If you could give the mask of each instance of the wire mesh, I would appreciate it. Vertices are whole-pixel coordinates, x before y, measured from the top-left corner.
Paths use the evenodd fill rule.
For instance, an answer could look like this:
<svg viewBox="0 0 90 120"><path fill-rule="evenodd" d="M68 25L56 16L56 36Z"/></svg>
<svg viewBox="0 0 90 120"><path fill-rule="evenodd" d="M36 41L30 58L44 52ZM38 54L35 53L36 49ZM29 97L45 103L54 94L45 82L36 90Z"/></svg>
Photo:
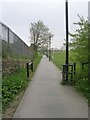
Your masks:
<svg viewBox="0 0 90 120"><path fill-rule="evenodd" d="M25 57L31 57L29 58L33 57L34 53L33 49L32 49L27 45L26 45L22 39L17 35L7 26L2 23L0 23L0 44L2 41L2 55L17 56L22 57L20 56Z"/></svg>

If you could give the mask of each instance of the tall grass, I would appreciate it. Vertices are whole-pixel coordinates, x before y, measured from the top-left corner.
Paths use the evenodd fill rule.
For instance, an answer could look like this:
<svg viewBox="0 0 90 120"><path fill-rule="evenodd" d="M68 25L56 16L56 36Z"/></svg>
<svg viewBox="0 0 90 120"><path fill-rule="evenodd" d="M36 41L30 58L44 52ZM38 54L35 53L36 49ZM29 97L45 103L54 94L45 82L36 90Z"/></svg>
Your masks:
<svg viewBox="0 0 90 120"><path fill-rule="evenodd" d="M34 72L35 72L41 59L43 57L39 54L37 54L37 55L34 59Z"/></svg>
<svg viewBox="0 0 90 120"><path fill-rule="evenodd" d="M60 51L62 52L56 52L52 53L52 57L53 55L52 60L54 62L56 66L62 70L62 65L65 64L65 51Z"/></svg>

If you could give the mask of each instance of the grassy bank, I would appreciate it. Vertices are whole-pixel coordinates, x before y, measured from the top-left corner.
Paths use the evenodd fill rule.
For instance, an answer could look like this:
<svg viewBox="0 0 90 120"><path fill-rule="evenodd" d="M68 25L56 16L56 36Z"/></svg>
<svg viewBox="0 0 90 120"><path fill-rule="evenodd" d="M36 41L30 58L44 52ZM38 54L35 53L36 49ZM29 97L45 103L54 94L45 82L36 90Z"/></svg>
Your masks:
<svg viewBox="0 0 90 120"><path fill-rule="evenodd" d="M25 67L21 67L19 70L14 73L11 74L3 78L2 79L2 103L3 111L5 111L8 106L10 102L12 102L19 93L27 88L29 81L27 78L26 73L26 68ZM41 56L40 55L36 55L35 59L34 60L34 73L41 59Z"/></svg>
<svg viewBox="0 0 90 120"><path fill-rule="evenodd" d="M76 74L72 84L73 84L74 87L80 92L89 100L89 104L90 104L90 100L88 99L90 99L89 95L90 96L89 92L88 91L89 88L88 83L88 76L87 78L88 74L86 69L83 69L82 71L82 67L80 63L76 62ZM63 52L55 52L52 54L53 58L52 60L55 65L60 69L62 70L62 65L65 64L65 51L61 51ZM69 62L72 63L75 61L72 61L73 56L74 57L72 52L70 51L69 50L70 55Z"/></svg>
<svg viewBox="0 0 90 120"><path fill-rule="evenodd" d="M52 59L53 63L59 68L62 70L62 65L65 64L65 51L61 51L63 52L55 52L51 55L53 56Z"/></svg>
<svg viewBox="0 0 90 120"><path fill-rule="evenodd" d="M35 56L34 63L34 72L35 72L38 65L42 57L39 53L36 58Z"/></svg>
<svg viewBox="0 0 90 120"><path fill-rule="evenodd" d="M4 111L6 109L8 104L10 103L8 102L11 102L20 91L25 89L27 87L28 83L27 79L26 78L26 69L24 68L20 68L20 70L14 73L13 73L2 79L2 106Z"/></svg>

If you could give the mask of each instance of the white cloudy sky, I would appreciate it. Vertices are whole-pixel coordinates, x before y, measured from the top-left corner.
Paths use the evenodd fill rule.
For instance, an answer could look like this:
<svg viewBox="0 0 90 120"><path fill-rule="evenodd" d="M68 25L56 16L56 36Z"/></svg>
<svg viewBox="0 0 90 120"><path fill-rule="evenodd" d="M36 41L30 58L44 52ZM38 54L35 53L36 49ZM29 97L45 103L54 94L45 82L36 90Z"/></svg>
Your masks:
<svg viewBox="0 0 90 120"><path fill-rule="evenodd" d="M44 24L48 26L50 29L50 30L54 35L52 43L52 47L57 48L61 48L61 47L63 44L65 37L65 0L2 0L1 2L0 9L1 7L0 14L1 19L0 21L7 25L21 38L29 45L30 45L29 30L31 21L32 22L37 22L38 20L42 20ZM78 21L77 13L78 15L84 16L85 20L88 16L88 1L90 0L69 0L69 30L70 32L74 32L77 26L73 25L73 23Z"/></svg>

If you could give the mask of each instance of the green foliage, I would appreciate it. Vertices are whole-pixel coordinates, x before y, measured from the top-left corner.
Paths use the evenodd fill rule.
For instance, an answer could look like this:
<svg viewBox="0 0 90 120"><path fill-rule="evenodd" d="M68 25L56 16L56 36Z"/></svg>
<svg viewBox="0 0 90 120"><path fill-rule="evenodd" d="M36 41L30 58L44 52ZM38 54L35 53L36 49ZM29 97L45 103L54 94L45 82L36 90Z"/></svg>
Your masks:
<svg viewBox="0 0 90 120"><path fill-rule="evenodd" d="M36 58L34 60L34 73L42 57L40 54L37 54Z"/></svg>
<svg viewBox="0 0 90 120"><path fill-rule="evenodd" d="M85 95L86 97L87 98L89 103L90 103L90 89L88 83L88 77L87 66L85 66L85 67L82 71L82 67L80 63L78 61L76 64L76 75L74 77L73 81L68 80L70 81L69 82L65 81L62 80L61 83L63 85L71 85L75 86L75 87L78 91L83 93L84 97ZM53 61L58 68L62 70L62 66L65 62L64 63L65 59L65 51L61 51L63 52L54 52L53 55ZM73 55L73 51L69 51L70 58L71 58L75 55ZM72 61L72 59L70 59L68 60L72 63L76 61Z"/></svg>
<svg viewBox="0 0 90 120"><path fill-rule="evenodd" d="M89 92L88 90L90 86L88 84L88 64L84 66L84 67L83 71L81 68L80 70L80 66L79 68L80 64L87 62L88 62L88 55L89 57L88 47L89 33L88 34L89 30L89 22L88 20L84 20L84 18L79 16L79 21L78 23L79 27L80 28L75 31L75 34L70 34L75 40L76 41L71 41L70 45L72 49L72 53L73 53L71 56L72 61L76 61L77 63L77 68L78 66L77 71L77 73L75 77L75 85L78 90L83 92L84 94L88 99L89 101L90 97L90 93L87 92Z"/></svg>
<svg viewBox="0 0 90 120"><path fill-rule="evenodd" d="M28 82L29 82L27 79L26 72L26 68L21 68L20 70L14 73L10 74L2 79L2 104L3 110L5 110L10 102L12 101L19 92L23 90L28 86ZM41 55L38 55L36 52L34 60L34 73L41 59Z"/></svg>
<svg viewBox="0 0 90 120"><path fill-rule="evenodd" d="M36 52L35 51L33 58L30 60L34 61L36 57L37 58L38 57L38 53Z"/></svg>
<svg viewBox="0 0 90 120"><path fill-rule="evenodd" d="M56 52L52 53L52 59L53 61L56 65L58 67L62 70L62 65L65 64L65 51L60 51L62 52Z"/></svg>
<svg viewBox="0 0 90 120"><path fill-rule="evenodd" d="M21 67L20 71L17 72L9 75L5 78L2 79L2 106L4 110L5 108L8 104L9 102L15 98L16 94L18 94L18 92L19 92L24 89L25 89L28 83L27 78L26 80L26 76L25 72L26 74L26 69L22 68Z"/></svg>
<svg viewBox="0 0 90 120"><path fill-rule="evenodd" d="M88 57L90 53L88 51L88 41L90 37L89 36L88 29L89 31L89 24L88 20L84 20L84 18L79 16L79 22L77 23L79 26L79 30L78 28L75 32L75 34L71 34L70 32L70 34L74 40L74 42L72 39L71 43L69 43L71 50L69 52L69 63L71 63L75 62L76 64L76 76L75 74L74 79L72 83L77 89L77 90L81 92L85 95L89 102L90 104L90 85L87 83L89 83L88 80L88 63L86 66L86 63L83 70L82 67L82 63L88 62ZM63 65L65 62L65 53L63 52L61 53L54 53L53 55L54 57L53 62L61 69L63 68L60 68L62 64ZM67 82L66 81L62 81L62 84L67 84Z"/></svg>
<svg viewBox="0 0 90 120"><path fill-rule="evenodd" d="M49 37L53 37L52 33L49 32L49 28L45 25L44 24L43 22L39 20L40 21L38 21L35 23L36 22L32 23L31 24L30 31L31 39L32 43L33 41L34 47L34 51L35 49L36 53L39 46L41 47L49 43Z"/></svg>
<svg viewBox="0 0 90 120"><path fill-rule="evenodd" d="M63 80L62 80L60 84L64 85L68 84L68 82Z"/></svg>
<svg viewBox="0 0 90 120"><path fill-rule="evenodd" d="M88 85L88 78L86 78L85 73L84 71L81 72L80 70L80 72L76 74L75 79L75 84L74 85L78 91L82 92L85 97L86 95L86 97L89 101L89 91L88 90L90 89Z"/></svg>
<svg viewBox="0 0 90 120"><path fill-rule="evenodd" d="M76 41L71 41L70 45L72 49L73 53L75 57L71 59L75 59L73 60L77 61L81 63L87 62L88 60L88 27L89 23L86 19L85 21L84 18L79 16L79 20L78 24L80 28L75 31L75 34L70 34L74 39Z"/></svg>

